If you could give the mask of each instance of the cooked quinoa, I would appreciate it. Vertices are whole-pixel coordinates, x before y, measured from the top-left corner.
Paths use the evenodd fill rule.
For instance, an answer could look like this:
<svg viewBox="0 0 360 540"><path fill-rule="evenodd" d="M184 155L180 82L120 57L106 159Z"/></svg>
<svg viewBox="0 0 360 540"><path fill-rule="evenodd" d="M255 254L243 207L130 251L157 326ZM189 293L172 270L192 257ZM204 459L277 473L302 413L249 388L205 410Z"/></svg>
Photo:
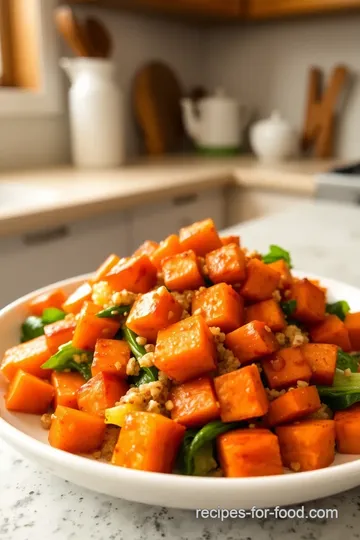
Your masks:
<svg viewBox="0 0 360 540"><path fill-rule="evenodd" d="M294 325L288 325L286 328L284 333L285 337L285 342L286 346L291 347L298 347L305 344L309 342L309 339L307 333L302 331L298 326Z"/></svg>

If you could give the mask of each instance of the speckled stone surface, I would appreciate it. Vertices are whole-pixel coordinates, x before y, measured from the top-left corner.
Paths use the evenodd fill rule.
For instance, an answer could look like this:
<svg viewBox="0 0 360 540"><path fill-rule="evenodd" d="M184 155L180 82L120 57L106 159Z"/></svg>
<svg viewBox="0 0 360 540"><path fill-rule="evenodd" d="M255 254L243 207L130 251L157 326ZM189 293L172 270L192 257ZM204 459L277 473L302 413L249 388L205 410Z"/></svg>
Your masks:
<svg viewBox="0 0 360 540"><path fill-rule="evenodd" d="M305 511L311 508L337 508L339 515L338 519L321 520L275 519L256 520L246 519L229 519L225 521L195 518L195 512L171 510L132 503L96 494L55 477L34 465L0 440L0 540L69 540L83 538L87 540L156 540L160 539L205 540L328 540L350 540L360 538L360 487L344 494L306 504ZM290 210L285 214L243 225L238 228L245 245L263 250L272 242L290 248L296 267L305 269L354 284L360 284L360 210L346 207L303 205Z"/></svg>

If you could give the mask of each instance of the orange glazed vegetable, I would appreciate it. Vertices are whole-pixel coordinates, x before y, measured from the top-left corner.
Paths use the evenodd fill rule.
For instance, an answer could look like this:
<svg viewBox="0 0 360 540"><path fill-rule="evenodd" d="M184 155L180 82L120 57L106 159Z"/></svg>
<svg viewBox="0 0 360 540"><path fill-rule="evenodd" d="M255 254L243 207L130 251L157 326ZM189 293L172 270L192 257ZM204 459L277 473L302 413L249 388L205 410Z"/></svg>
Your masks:
<svg viewBox="0 0 360 540"><path fill-rule="evenodd" d="M271 356L262 360L262 366L270 388L273 389L285 388L296 384L298 380L304 381L308 382L312 376L312 372L301 351L300 348L284 348Z"/></svg>
<svg viewBox="0 0 360 540"><path fill-rule="evenodd" d="M54 393L53 387L48 383L34 376L19 369L9 385L5 399L5 403L8 410L33 414L42 414L46 412L53 399Z"/></svg>
<svg viewBox="0 0 360 540"><path fill-rule="evenodd" d="M106 275L113 267L119 263L120 259L117 255L113 254L111 254L101 265L97 270L95 273L94 277L92 280L93 283L96 283L103 280L103 279Z"/></svg>
<svg viewBox="0 0 360 540"><path fill-rule="evenodd" d="M199 379L193 380L174 387L169 397L174 406L171 412L171 419L187 427L193 427L202 426L207 423L217 419L220 415L220 411L214 391L212 380L208 377L204 377Z"/></svg>
<svg viewBox="0 0 360 540"><path fill-rule="evenodd" d="M335 423L336 439L337 449L340 453L351 454L360 454L360 439L359 435L360 417L360 404L357 404L345 410L337 411L334 418Z"/></svg>
<svg viewBox="0 0 360 540"><path fill-rule="evenodd" d="M101 338L108 338L110 339L115 336L120 327L120 323L112 319L103 318L99 318L95 315L102 309L91 302L86 302L81 310L72 341L74 347L82 349L93 350L95 347L96 341Z"/></svg>
<svg viewBox="0 0 360 540"><path fill-rule="evenodd" d="M276 428L276 433L278 437L282 459L285 466L297 471L308 471L323 468L328 466L334 461L335 453L335 428L333 420L307 420L287 426L280 426Z"/></svg>
<svg viewBox="0 0 360 540"><path fill-rule="evenodd" d="M262 416L267 413L269 406L268 398L261 380L258 368L254 363L236 371L219 376L214 379L215 389L220 406L220 413L222 422L228 422L244 420Z"/></svg>
<svg viewBox="0 0 360 540"><path fill-rule="evenodd" d="M244 308L244 303L242 298L234 290L231 286L224 283L220 283L203 290L195 295L192 301L192 313L195 314L200 310L200 314L205 318L206 323L210 326L219 327L222 332L231 332L243 324Z"/></svg>
<svg viewBox="0 0 360 540"><path fill-rule="evenodd" d="M165 473L171 473L173 468L177 452L182 441L185 431L185 427L161 415L152 413L142 412L135 412L127 415L124 427L120 431L119 439L113 453L112 462L115 465L146 471L160 472Z"/></svg>
<svg viewBox="0 0 360 540"><path fill-rule="evenodd" d="M158 336L155 351L155 366L177 382L182 382L202 375L212 371L216 368L216 353L212 335L203 317L199 316L193 316L178 322L164 330L160 330Z"/></svg>
<svg viewBox="0 0 360 540"><path fill-rule="evenodd" d="M360 311L355 313L347 313L344 323L348 331L351 345L351 351L360 351Z"/></svg>
<svg viewBox="0 0 360 540"><path fill-rule="evenodd" d="M257 302L271 298L273 293L278 287L280 279L280 274L275 270L258 259L250 259L246 266L247 278L241 289L241 294L250 301Z"/></svg>
<svg viewBox="0 0 360 540"><path fill-rule="evenodd" d="M140 296L135 302L132 307L126 322L127 327L137 334L145 338L152 343L155 342L159 330L163 329L180 320L183 310L182 306L176 301L166 287L162 286L155 290Z"/></svg>
<svg viewBox="0 0 360 540"><path fill-rule="evenodd" d="M62 309L67 313L71 313L75 314L79 313L83 306L84 302L90 300L92 295L92 287L88 282L84 283L75 290L62 305Z"/></svg>
<svg viewBox="0 0 360 540"><path fill-rule="evenodd" d="M187 227L180 229L179 237L182 251L188 250L192 250L199 256L204 256L209 252L221 247L222 245L220 238L216 230L214 223L212 219L206 219L206 220L194 223Z"/></svg>
<svg viewBox="0 0 360 540"><path fill-rule="evenodd" d="M75 317L54 322L44 327L44 332L46 339L47 345L52 355L55 354L60 346L72 340L72 339L76 325Z"/></svg>
<svg viewBox="0 0 360 540"><path fill-rule="evenodd" d="M223 282L231 284L238 284L244 281L246 274L245 269L246 265L245 260L245 256L240 247L235 244L229 244L211 252L206 255L206 263L210 280L214 283L219 283Z"/></svg>
<svg viewBox="0 0 360 540"><path fill-rule="evenodd" d="M258 321L253 321L226 335L225 345L232 351L242 364L250 362L265 355L271 354L277 350L279 346L277 341L274 335L264 322Z"/></svg>
<svg viewBox="0 0 360 540"><path fill-rule="evenodd" d="M59 405L56 409L52 419L49 435L49 444L54 447L72 453L86 453L94 451L100 447L103 441L105 433L105 424L102 418L77 410Z"/></svg>
<svg viewBox="0 0 360 540"><path fill-rule="evenodd" d="M167 258L162 261L162 270L166 287L171 290L182 291L188 289L196 289L204 285L204 281L199 269L197 258L194 251L190 250Z"/></svg>
<svg viewBox="0 0 360 540"><path fill-rule="evenodd" d="M316 323L325 319L325 307L326 303L325 298L325 293L307 279L303 279L294 283L292 289L292 297L296 302L296 308L294 313L294 317L299 320L306 323Z"/></svg>
<svg viewBox="0 0 360 540"><path fill-rule="evenodd" d="M161 270L161 265L163 260L167 257L175 255L182 251L179 239L177 235L171 235L160 243L158 248L154 251L152 253L150 257L151 261L156 267L159 270Z"/></svg>
<svg viewBox="0 0 360 540"><path fill-rule="evenodd" d="M268 415L267 419L270 426L275 426L281 424L292 422L317 411L321 406L319 395L316 386L309 386L307 387L301 387L290 390L270 403Z"/></svg>
<svg viewBox="0 0 360 540"><path fill-rule="evenodd" d="M130 388L126 382L115 375L108 373L101 372L80 387L77 393L78 408L87 413L104 417L105 415L105 409L113 407L127 391Z"/></svg>
<svg viewBox="0 0 360 540"><path fill-rule="evenodd" d="M11 381L15 375L17 370L20 369L35 376L42 378L48 378L52 370L41 369L41 365L47 361L50 358L51 354L48 348L45 336L41 336L32 340L13 347L7 350L4 356L0 367L0 371L7 380Z"/></svg>
<svg viewBox="0 0 360 540"><path fill-rule="evenodd" d="M222 245L235 244L238 246L240 246L240 236L234 235L230 235L232 236L220 237L222 244Z"/></svg>
<svg viewBox="0 0 360 540"><path fill-rule="evenodd" d="M249 306L245 309L245 322L248 323L255 320L264 322L272 331L277 332L283 330L286 324L284 315L282 310L277 302L272 299L268 299Z"/></svg>
<svg viewBox="0 0 360 540"><path fill-rule="evenodd" d="M337 345L345 351L351 351L351 345L349 337L349 333L343 321L335 315L327 315L324 321L310 329L311 340L317 343L325 343Z"/></svg>
<svg viewBox="0 0 360 540"><path fill-rule="evenodd" d="M328 344L321 344L310 343L302 345L300 349L306 361L309 365L312 371L311 382L317 385L332 386L334 378L337 360L338 348L336 345Z"/></svg>
<svg viewBox="0 0 360 540"><path fill-rule="evenodd" d="M66 297L63 291L59 289L57 289L49 292L43 293L38 296L29 302L28 308L31 314L37 316L41 316L43 312L46 308L52 307L60 309L65 301Z"/></svg>
<svg viewBox="0 0 360 540"><path fill-rule="evenodd" d="M238 429L220 435L217 439L217 446L221 469L226 477L247 477L276 475L283 474L283 468L281 460L280 451L277 437L267 429Z"/></svg>
<svg viewBox="0 0 360 540"><path fill-rule="evenodd" d="M278 272L279 272L280 276L279 288L283 289L287 289L291 288L293 281L293 279L288 265L284 259L279 260L272 263L268 264L269 267Z"/></svg>
<svg viewBox="0 0 360 540"><path fill-rule="evenodd" d="M117 375L122 378L126 378L126 367L130 357L130 349L128 343L122 340L102 339L97 339L95 347L94 358L91 367L91 371L93 377L99 373L103 372Z"/></svg>
<svg viewBox="0 0 360 540"><path fill-rule="evenodd" d="M55 408L60 405L76 409L78 408L77 399L77 392L81 386L85 383L85 380L80 373L68 372L59 372L53 371L51 375L51 383L55 390L55 397L54 402Z"/></svg>
<svg viewBox="0 0 360 540"><path fill-rule="evenodd" d="M125 289L135 293L145 293L152 289L156 283L157 279L157 271L147 255L141 255L136 257L132 257L128 259L121 259L119 263L114 267L110 271L104 278L115 291L121 291Z"/></svg>
<svg viewBox="0 0 360 540"><path fill-rule="evenodd" d="M140 245L138 249L134 252L133 256L146 255L150 257L159 246L159 245L156 241L147 240Z"/></svg>

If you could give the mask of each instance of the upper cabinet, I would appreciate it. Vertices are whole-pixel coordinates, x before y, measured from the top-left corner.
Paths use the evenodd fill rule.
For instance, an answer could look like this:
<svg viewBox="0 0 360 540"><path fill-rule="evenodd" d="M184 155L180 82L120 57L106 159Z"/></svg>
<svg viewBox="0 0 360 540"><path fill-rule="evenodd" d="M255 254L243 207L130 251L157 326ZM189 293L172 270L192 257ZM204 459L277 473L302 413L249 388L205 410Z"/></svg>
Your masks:
<svg viewBox="0 0 360 540"><path fill-rule="evenodd" d="M360 0L248 0L247 9L247 17L253 19L272 18L310 14L343 11L360 8Z"/></svg>

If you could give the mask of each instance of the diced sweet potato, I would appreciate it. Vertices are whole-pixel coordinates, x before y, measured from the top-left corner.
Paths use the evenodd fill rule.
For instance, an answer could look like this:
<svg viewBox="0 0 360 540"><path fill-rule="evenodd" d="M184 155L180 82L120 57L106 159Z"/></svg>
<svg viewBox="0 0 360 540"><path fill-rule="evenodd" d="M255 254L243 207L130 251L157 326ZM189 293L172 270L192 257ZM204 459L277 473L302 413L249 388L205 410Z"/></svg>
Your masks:
<svg viewBox="0 0 360 540"><path fill-rule="evenodd" d="M248 363L258 358L271 354L277 350L279 346L275 336L265 323L260 321L253 321L226 335L225 345L232 351L242 364Z"/></svg>
<svg viewBox="0 0 360 540"><path fill-rule="evenodd" d="M286 323L285 319L284 314L278 303L274 299L270 299L248 306L245 310L245 322L248 323L255 320L264 322L273 332L278 332L284 329Z"/></svg>
<svg viewBox="0 0 360 540"><path fill-rule="evenodd" d="M62 306L63 311L69 313L78 314L81 310L85 301L91 300L92 292L92 288L90 284L86 282L79 286L67 299Z"/></svg>
<svg viewBox="0 0 360 540"><path fill-rule="evenodd" d="M223 422L240 421L262 416L267 413L269 406L269 402L256 365L252 364L236 371L219 376L214 379L215 390L220 406L220 414Z"/></svg>
<svg viewBox="0 0 360 540"><path fill-rule="evenodd" d="M149 257L154 253L159 246L157 242L149 240L147 240L142 244L140 245L138 249L134 252L133 256L146 255Z"/></svg>
<svg viewBox="0 0 360 540"><path fill-rule="evenodd" d="M126 325L137 334L146 338L149 342L155 343L158 331L164 329L180 320L183 310L182 306L176 301L166 287L162 286L157 289L140 296L138 298L133 305L127 318Z"/></svg>
<svg viewBox="0 0 360 540"><path fill-rule="evenodd" d="M80 314L75 330L72 342L74 347L89 350L94 350L96 341L101 338L108 338L110 339L115 336L120 327L120 323L112 319L102 318L97 317L96 314L102 309L91 302L85 302Z"/></svg>
<svg viewBox="0 0 360 540"><path fill-rule="evenodd" d="M341 453L348 454L360 454L360 439L359 435L360 425L360 404L356 404L350 408L336 412L334 417L335 425L337 450Z"/></svg>
<svg viewBox="0 0 360 540"><path fill-rule="evenodd" d="M335 453L335 428L333 420L306 420L301 422L290 425L277 427L276 431L279 441L282 459L285 466L297 471L307 471L319 469L329 466L334 461Z"/></svg>
<svg viewBox="0 0 360 540"><path fill-rule="evenodd" d="M360 351L360 311L355 313L351 313L347 314L344 323L348 331L351 345L351 351Z"/></svg>
<svg viewBox="0 0 360 540"><path fill-rule="evenodd" d="M311 382L314 384L319 385L332 386L336 368L338 349L337 345L327 344L308 343L301 346L301 351L306 361L309 365L312 371Z"/></svg>
<svg viewBox="0 0 360 540"><path fill-rule="evenodd" d="M66 301L66 296L61 289L57 289L49 292L43 293L33 299L29 303L28 307L31 314L37 316L41 316L44 310L45 309L51 307L61 309L62 305Z"/></svg>
<svg viewBox="0 0 360 540"><path fill-rule="evenodd" d="M48 378L52 370L41 369L41 365L44 363L50 358L51 354L48 348L45 336L40 336L30 341L14 346L6 351L0 367L0 371L7 380L11 381L19 369L40 378Z"/></svg>
<svg viewBox="0 0 360 540"><path fill-rule="evenodd" d="M8 410L33 414L42 414L46 412L52 401L54 396L54 388L48 383L34 376L19 369L16 373L9 386L7 392L5 399L5 403Z"/></svg>
<svg viewBox="0 0 360 540"><path fill-rule="evenodd" d="M309 382L312 375L311 369L309 365L306 361L300 349L301 348L283 348L271 356L262 360L262 365L266 378L271 389L280 389L295 385L295 387L298 380Z"/></svg>
<svg viewBox="0 0 360 540"><path fill-rule="evenodd" d="M281 259L272 263L268 264L268 266L280 273L280 277L279 288L282 289L288 289L292 287L293 280L289 266L285 260Z"/></svg>
<svg viewBox="0 0 360 540"><path fill-rule="evenodd" d="M72 339L76 325L76 321L74 317L69 319L65 319L49 324L44 327L44 332L46 339L48 347L52 355L55 354L60 346L72 340Z"/></svg>
<svg viewBox="0 0 360 540"><path fill-rule="evenodd" d="M231 286L224 283L220 283L203 290L194 297L192 303L192 314L197 313L200 309L200 313L205 319L206 323L210 326L220 327L221 331L226 333L234 330L243 324L244 310L244 303L242 297L237 294Z"/></svg>
<svg viewBox="0 0 360 540"><path fill-rule="evenodd" d="M283 474L283 468L281 460L280 451L277 437L267 429L238 429L220 435L217 439L217 446L221 469L226 477L245 477L266 476Z"/></svg>
<svg viewBox="0 0 360 540"><path fill-rule="evenodd" d="M177 323L159 332L155 352L155 365L172 379L178 382L184 382L190 379L195 378L212 371L216 368L216 353L212 335L203 317L199 316L192 316Z"/></svg>
<svg viewBox="0 0 360 540"><path fill-rule="evenodd" d="M94 451L100 447L104 439L105 431L105 424L103 418L96 416L77 410L59 405L56 409L53 417L49 434L49 444L54 447L72 453L88 453Z"/></svg>
<svg viewBox="0 0 360 540"><path fill-rule="evenodd" d="M235 244L228 244L216 250L212 251L206 255L206 263L210 280L214 283L218 283L225 282L231 284L238 284L243 282L246 276L246 267L245 256L240 247Z"/></svg>
<svg viewBox="0 0 360 540"><path fill-rule="evenodd" d="M290 390L270 403L268 415L267 419L270 426L275 426L280 424L289 423L304 417L320 409L321 404L318 392L316 386L309 386L307 387L301 387Z"/></svg>
<svg viewBox="0 0 360 540"><path fill-rule="evenodd" d="M113 374L101 372L80 387L77 393L78 408L87 413L103 417L105 416L105 409L113 407L128 390L128 384L122 379Z"/></svg>
<svg viewBox="0 0 360 540"><path fill-rule="evenodd" d="M179 239L177 235L171 235L161 242L160 243L158 248L151 254L150 259L157 269L161 271L161 265L163 260L168 257L175 255L181 252L182 250Z"/></svg>
<svg viewBox="0 0 360 540"><path fill-rule="evenodd" d="M119 438L113 453L112 464L124 467L146 471L166 473L171 473L173 468L176 456L185 432L185 427L161 415L152 413L142 412L135 412L127 415L125 423L120 432Z"/></svg>
<svg viewBox="0 0 360 540"><path fill-rule="evenodd" d="M182 250L192 250L199 256L204 256L209 252L221 247L222 245L220 238L216 230L216 228L212 219L207 219L202 221L193 223L192 225L180 229L179 237Z"/></svg>
<svg viewBox="0 0 360 540"><path fill-rule="evenodd" d="M351 351L351 345L349 337L349 333L343 321L335 315L327 315L323 322L311 328L310 332L311 340L316 343L324 343L333 344L338 346L345 351Z"/></svg>
<svg viewBox="0 0 360 540"><path fill-rule="evenodd" d="M193 380L174 387L173 388L169 398L173 403L174 407L171 411L171 418L175 421L187 427L193 427L202 426L209 422L217 419L220 415L220 409L214 391L212 380L208 377L204 377L199 379Z"/></svg>
<svg viewBox="0 0 360 540"><path fill-rule="evenodd" d="M136 293L145 293L152 289L155 285L157 280L157 271L147 255L141 255L136 257L132 257L127 259L121 259L117 265L111 269L109 273L104 278L115 291L127 290Z"/></svg>
<svg viewBox="0 0 360 540"><path fill-rule="evenodd" d="M103 280L103 279L111 269L119 263L120 259L117 255L113 254L111 254L100 266L95 273L95 274L92 280L93 283L96 283Z"/></svg>
<svg viewBox="0 0 360 540"><path fill-rule="evenodd" d="M316 279L310 279L309 281L314 285L319 288L323 293L324 291L325 297L327 294L327 288L322 286L320 281Z"/></svg>
<svg viewBox="0 0 360 540"><path fill-rule="evenodd" d="M162 270L164 277L164 283L168 289L173 290L182 291L188 289L196 289L204 285L204 281L200 271L196 255L192 249L167 258L162 261Z"/></svg>
<svg viewBox="0 0 360 540"><path fill-rule="evenodd" d="M76 409L78 408L77 399L77 392L86 381L80 373L70 372L58 372L54 371L51 375L51 383L55 391L55 397L54 402L55 408L59 405Z"/></svg>
<svg viewBox="0 0 360 540"><path fill-rule="evenodd" d="M240 246L240 236L236 235L231 235L229 236L224 236L220 237L220 239L222 243L222 245L235 244L238 246Z"/></svg>
<svg viewBox="0 0 360 540"><path fill-rule="evenodd" d="M307 323L317 323L324 320L325 314L326 301L324 292L321 290L307 279L303 279L293 283L292 292L292 297L296 302L296 308L293 316L298 320Z"/></svg>
<svg viewBox="0 0 360 540"><path fill-rule="evenodd" d="M252 302L257 302L271 298L273 293L278 287L280 280L280 274L275 270L258 259L249 259L246 267L247 277L241 289L241 294L248 300Z"/></svg>
<svg viewBox="0 0 360 540"><path fill-rule="evenodd" d="M93 362L91 368L92 375L94 378L97 374L102 372L116 375L122 378L126 378L126 367L130 357L130 349L128 343L122 340L102 339L98 339L96 342Z"/></svg>

